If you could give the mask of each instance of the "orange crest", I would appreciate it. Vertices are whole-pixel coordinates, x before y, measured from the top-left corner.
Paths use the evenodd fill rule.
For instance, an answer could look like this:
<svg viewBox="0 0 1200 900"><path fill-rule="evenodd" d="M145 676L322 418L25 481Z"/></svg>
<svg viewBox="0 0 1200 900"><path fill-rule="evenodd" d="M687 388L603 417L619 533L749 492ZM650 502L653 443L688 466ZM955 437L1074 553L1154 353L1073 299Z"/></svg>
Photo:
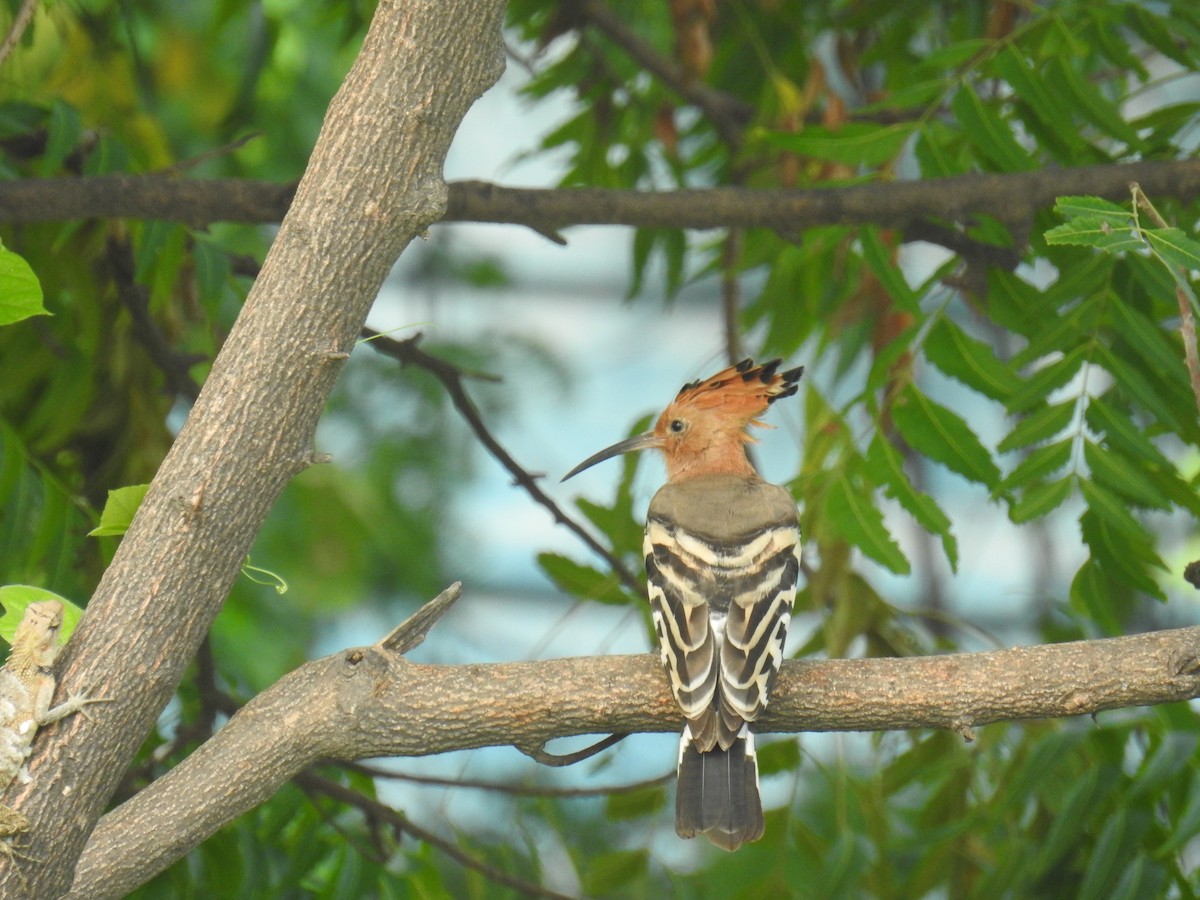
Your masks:
<svg viewBox="0 0 1200 900"><path fill-rule="evenodd" d="M780 360L776 359L759 366L747 359L704 380L686 384L659 418L651 435L652 446L663 452L670 480L715 473L756 475L745 451L745 445L755 440L744 430L748 426L771 427L757 420L774 400L796 394L803 367L779 373Z"/></svg>
<svg viewBox="0 0 1200 900"><path fill-rule="evenodd" d="M686 384L658 419L653 430L617 443L591 456L565 475L563 481L600 462L624 453L653 449L663 453L670 481L707 474L730 474L758 477L745 452L745 444L754 440L743 430L749 425L771 427L755 419L775 400L795 394L803 366L779 374L780 358L756 367L749 358L704 380Z"/></svg>
<svg viewBox="0 0 1200 900"><path fill-rule="evenodd" d="M660 418L660 422L669 421L672 414L687 409L713 414L728 423L735 423L740 427L752 424L761 427L771 427L755 420L776 400L794 395L797 391L797 383L805 370L802 366L781 373L777 372L782 361L778 358L757 366L748 358L705 379L685 384Z"/></svg>

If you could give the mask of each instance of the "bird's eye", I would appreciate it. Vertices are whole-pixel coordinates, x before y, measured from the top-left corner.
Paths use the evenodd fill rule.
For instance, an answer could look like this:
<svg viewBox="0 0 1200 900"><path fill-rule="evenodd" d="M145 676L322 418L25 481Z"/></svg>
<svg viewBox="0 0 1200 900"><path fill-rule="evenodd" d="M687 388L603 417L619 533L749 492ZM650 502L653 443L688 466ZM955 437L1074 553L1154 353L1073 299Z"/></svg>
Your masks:
<svg viewBox="0 0 1200 900"><path fill-rule="evenodd" d="M674 419L669 424L669 430L673 433L681 433L686 430L686 422L680 419Z"/></svg>

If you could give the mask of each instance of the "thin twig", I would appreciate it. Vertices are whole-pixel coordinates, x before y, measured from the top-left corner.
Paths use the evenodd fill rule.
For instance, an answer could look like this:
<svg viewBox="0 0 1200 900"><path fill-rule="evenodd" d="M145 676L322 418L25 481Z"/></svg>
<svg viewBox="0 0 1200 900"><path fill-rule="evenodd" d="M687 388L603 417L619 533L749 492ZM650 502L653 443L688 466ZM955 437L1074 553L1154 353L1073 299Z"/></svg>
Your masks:
<svg viewBox="0 0 1200 900"><path fill-rule="evenodd" d="M0 45L0 64L1 66L19 43L32 19L36 6L37 0L23 0L14 19L9 31Z"/></svg>
<svg viewBox="0 0 1200 900"><path fill-rule="evenodd" d="M354 762L338 763L343 768L374 778L401 780L409 783L439 787L475 789L515 795L566 798L586 798L631 793L663 785L675 777L675 770L651 779L626 784L585 788L574 788L494 782L464 778L439 777L398 772L377 766Z"/></svg>
<svg viewBox="0 0 1200 900"><path fill-rule="evenodd" d="M614 733L578 751L568 754L556 754L545 751L544 746L514 745L522 753L539 763L551 767L563 767L576 764L592 757L615 745L629 736L629 733Z"/></svg>
<svg viewBox="0 0 1200 900"><path fill-rule="evenodd" d="M533 500L550 512L555 522L567 528L595 553L603 558L628 588L640 596L643 589L641 581L611 552L561 509L537 484L536 477L522 468L491 434L474 404L462 386L463 372L452 364L424 352L417 345L421 335L400 341L387 337L372 329L363 327L362 333L377 351L406 364L414 365L427 371L441 382L455 407L484 447L512 476L515 483L525 490Z"/></svg>
<svg viewBox="0 0 1200 900"><path fill-rule="evenodd" d="M550 890L530 881L516 877L465 851L455 844L415 824L406 816L391 807L310 770L298 774L293 781L304 790L316 792L357 808L370 818L384 821L399 833L407 833L441 852L465 867L478 872L492 882L517 890L525 895L563 900L569 896Z"/></svg>
<svg viewBox="0 0 1200 900"><path fill-rule="evenodd" d="M600 0L584 0L577 9L584 19L620 47L636 62L684 100L698 107L713 124L723 143L733 149L740 144L745 128L753 118L755 110L734 96L715 89L690 75L674 60L662 54L630 28L626 21L612 11Z"/></svg>
<svg viewBox="0 0 1200 900"><path fill-rule="evenodd" d="M190 374L190 367L204 360L205 356L180 354L170 343L150 314L147 289L135 281L132 249L126 241L111 237L107 244L107 259L118 298L129 314L133 325L132 332L151 360L164 375L169 393L185 396L194 401L199 396L200 386Z"/></svg>
<svg viewBox="0 0 1200 900"><path fill-rule="evenodd" d="M721 266L721 291L726 357L728 364L733 365L745 357L742 348L739 325L741 301L740 286L737 269L742 250L743 229L730 228L723 243Z"/></svg>
<svg viewBox="0 0 1200 900"><path fill-rule="evenodd" d="M172 165L160 170L160 174L175 176L181 176L212 159L230 155L265 133L261 131L255 131L242 136L224 145L209 149L200 153L193 157L179 161Z"/></svg>

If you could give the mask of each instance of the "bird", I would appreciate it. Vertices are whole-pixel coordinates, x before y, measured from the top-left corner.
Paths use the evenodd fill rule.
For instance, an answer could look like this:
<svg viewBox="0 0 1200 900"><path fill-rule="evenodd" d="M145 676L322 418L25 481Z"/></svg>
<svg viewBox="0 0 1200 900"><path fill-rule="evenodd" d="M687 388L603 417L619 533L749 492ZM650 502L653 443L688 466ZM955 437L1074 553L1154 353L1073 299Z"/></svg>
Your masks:
<svg viewBox="0 0 1200 900"><path fill-rule="evenodd" d="M685 839L704 834L715 846L731 851L762 836L764 827L753 732L750 727L766 707L783 655L800 569L801 539L796 502L786 488L763 481L747 454L747 445L756 441L747 431L748 426L772 427L758 420L773 402L796 394L803 367L780 372L780 358L758 365L748 358L705 379L684 384L651 430L615 444L589 457L564 476L564 481L605 460L626 453L652 449L663 454L668 478L649 503L643 544L649 600L663 666L685 720L678 757L676 832Z"/></svg>

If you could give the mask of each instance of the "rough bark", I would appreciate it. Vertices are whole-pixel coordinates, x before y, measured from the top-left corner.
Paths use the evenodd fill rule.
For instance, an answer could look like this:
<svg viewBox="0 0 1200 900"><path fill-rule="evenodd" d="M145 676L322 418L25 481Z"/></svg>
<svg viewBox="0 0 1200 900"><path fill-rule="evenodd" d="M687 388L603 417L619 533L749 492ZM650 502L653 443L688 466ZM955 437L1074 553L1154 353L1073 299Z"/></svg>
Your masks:
<svg viewBox="0 0 1200 900"><path fill-rule="evenodd" d="M0 880L35 896L59 896L69 888L75 861L119 778L170 697L224 600L263 519L290 478L313 461L312 434L330 390L385 276L406 244L443 214L446 194L442 171L446 151L467 108L502 72L502 2L381 2L354 66L331 105L307 171L250 295L196 403L66 649L60 691L86 687L113 702L48 731L31 764L32 784L7 794L34 822L22 852L39 861L0 859Z"/></svg>
<svg viewBox="0 0 1200 900"><path fill-rule="evenodd" d="M247 704L220 732L175 769L101 820L81 858L71 898L119 897L161 870L230 820L267 799L288 779L318 760L423 755L501 744L534 751L553 738L585 734L676 731L680 718L655 655L592 657L506 664L443 666L411 664L385 640L371 647L350 649L304 665ZM1200 695L1200 626L1122 638L933 657L785 662L767 714L759 721L758 732L951 728L969 738L973 728L997 721L1092 714L1108 709L1183 700Z"/></svg>

